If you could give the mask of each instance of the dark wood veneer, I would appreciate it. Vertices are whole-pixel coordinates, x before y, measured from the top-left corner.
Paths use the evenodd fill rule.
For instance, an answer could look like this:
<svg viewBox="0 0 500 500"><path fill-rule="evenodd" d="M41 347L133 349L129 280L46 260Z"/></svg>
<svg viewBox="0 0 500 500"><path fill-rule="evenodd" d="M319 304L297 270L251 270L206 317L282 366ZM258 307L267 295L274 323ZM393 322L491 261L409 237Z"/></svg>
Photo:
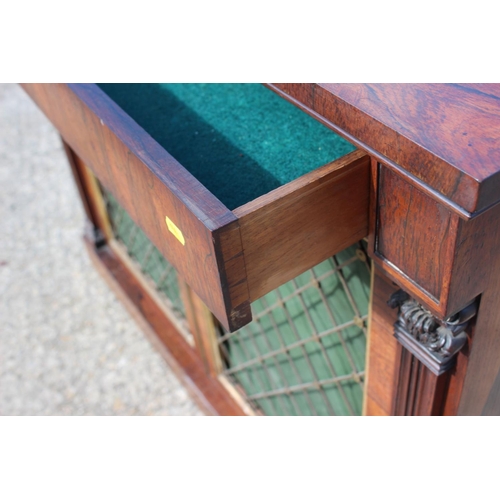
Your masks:
<svg viewBox="0 0 500 500"><path fill-rule="evenodd" d="M401 270L411 279L418 284L438 301L442 294L443 278L453 251L453 237L450 238L456 228L458 217L420 191L409 184L402 178L386 168L381 168L379 174L379 195L376 252Z"/></svg>
<svg viewBox="0 0 500 500"><path fill-rule="evenodd" d="M458 414L465 415L500 415L500 279L500 207L496 207L477 218L474 227L469 229L469 234L464 235L470 243L467 258L475 264L476 272L468 286L474 286L476 276L484 285L476 321L474 339L471 349Z"/></svg>
<svg viewBox="0 0 500 500"><path fill-rule="evenodd" d="M463 309L485 290L489 272L478 257L477 238L486 239L484 221L497 207L470 219L463 219L431 197L424 191L407 182L405 178L375 162L372 166L372 178L377 190L377 202L373 209L370 232L373 236L370 241L369 249L373 258L393 279L437 316L443 319Z"/></svg>

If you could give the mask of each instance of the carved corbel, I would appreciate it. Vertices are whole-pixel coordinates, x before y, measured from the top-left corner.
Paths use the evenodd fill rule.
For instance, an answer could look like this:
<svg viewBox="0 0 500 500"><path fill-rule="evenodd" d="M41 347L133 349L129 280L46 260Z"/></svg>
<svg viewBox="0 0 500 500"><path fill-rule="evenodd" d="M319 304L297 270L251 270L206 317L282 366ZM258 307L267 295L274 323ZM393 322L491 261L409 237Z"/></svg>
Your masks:
<svg viewBox="0 0 500 500"><path fill-rule="evenodd" d="M455 363L457 354L467 342L467 335L465 331L470 321L475 315L477 311L477 302L472 303L461 311L443 321L439 320L402 290L398 290L389 298L388 305L392 308L399 308L398 319L394 326L394 335L397 340L432 372L436 375L440 375L450 369Z"/></svg>

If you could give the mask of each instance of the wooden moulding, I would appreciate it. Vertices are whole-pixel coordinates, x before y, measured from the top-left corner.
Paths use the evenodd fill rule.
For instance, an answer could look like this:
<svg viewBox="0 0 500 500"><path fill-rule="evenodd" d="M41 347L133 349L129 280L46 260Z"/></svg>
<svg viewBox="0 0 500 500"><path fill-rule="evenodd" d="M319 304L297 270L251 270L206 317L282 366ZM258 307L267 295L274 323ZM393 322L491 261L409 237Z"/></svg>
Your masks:
<svg viewBox="0 0 500 500"><path fill-rule="evenodd" d="M218 347L217 339L218 335L217 331L216 320L210 311L192 289L181 280L178 280L181 295L186 311L186 315L190 330L193 336L197 351L202 359L206 372L215 378L222 373L223 367L220 351Z"/></svg>
<svg viewBox="0 0 500 500"><path fill-rule="evenodd" d="M398 383L393 405L392 414L396 416L437 416L442 415L445 402L446 391L449 383L450 373L445 373L438 376L433 373L420 361L412 354L401 345L399 353L399 363L397 375L398 379Z"/></svg>
<svg viewBox="0 0 500 500"><path fill-rule="evenodd" d="M362 152L356 151L297 179L235 210L229 210L103 92L95 84L23 84L24 88L56 127L71 150L70 161L87 165L103 186L113 194L121 205L190 287L203 301L227 330L234 331L251 321L250 301L256 299L368 234L369 160ZM99 211L91 206L89 216L97 227ZM85 184L86 179L76 180Z"/></svg>
<svg viewBox="0 0 500 500"><path fill-rule="evenodd" d="M96 178L64 140L62 140L63 146L75 180L88 219L94 228L101 233L94 235L98 243L109 241L113 238L113 233L103 198Z"/></svg>
<svg viewBox="0 0 500 500"><path fill-rule="evenodd" d="M397 384L398 389L394 403L393 413L397 415L440 415L452 406L456 408L458 402L456 398L463 383L463 373L460 364L456 370L460 352L468 347L473 321L477 311L477 303L472 303L448 322L439 321L404 291L399 290L392 294L388 302L389 307L398 309L398 319L394 326L394 336L401 345L399 357L399 369Z"/></svg>

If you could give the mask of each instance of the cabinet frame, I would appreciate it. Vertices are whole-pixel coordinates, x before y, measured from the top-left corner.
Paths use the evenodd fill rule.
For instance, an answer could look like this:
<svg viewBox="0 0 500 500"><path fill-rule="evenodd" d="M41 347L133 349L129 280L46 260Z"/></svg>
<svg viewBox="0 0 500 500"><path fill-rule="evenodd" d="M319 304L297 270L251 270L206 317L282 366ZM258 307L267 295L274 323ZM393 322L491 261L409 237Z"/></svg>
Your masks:
<svg viewBox="0 0 500 500"><path fill-rule="evenodd" d="M346 186L362 178L364 204L359 207L360 222L353 231L352 238L369 237L369 252L373 262L367 372L364 411L365 415L500 415L500 338L497 333L500 322L500 168L496 162L498 151L490 145L498 143L500 86L467 84L462 86L414 85L269 84L273 90L358 146L370 159L358 152L358 170ZM235 329L249 320L250 302L268 289L264 286L252 295L249 288L240 221L251 217L251 210L230 211L192 178L150 138L130 133L126 117L114 123L108 107L89 86L28 84L23 86L61 131L87 216L85 240L93 261L143 323L146 330L155 331L165 355L209 414L252 414L244 400L220 375L220 361L213 343L214 329L203 301L227 328ZM115 193L130 191L130 184L137 188L145 199L155 187L158 213L174 213L196 237L196 256L210 255L211 262L206 268L199 264L183 294L195 340L194 347L189 344L114 243L94 172L107 188L118 182ZM475 313L464 322L465 343L460 346L446 372L435 374L418 356L418 325L406 322L401 302L393 309L389 305L400 289L422 309L430 323L443 330L473 304ZM316 188L322 185L326 193L334 187L338 169L327 167L319 176L313 172L301 188L314 201ZM128 196L117 197L127 211L153 236L155 215ZM468 138L455 141L449 129L439 127L440 123L459 123L466 116L474 117ZM179 268L198 260L179 259L174 252L161 247L161 236L150 238ZM398 340L398 325L417 335L416 350ZM288 213L286 185L279 196L271 201ZM427 122L419 123L420 115L411 108L417 104L428 106ZM444 109L447 118L432 115L434 109ZM68 118L74 109L80 110L74 120ZM405 214L397 211L402 205L408 206ZM268 285L276 286L287 274ZM325 207L334 200L325 196ZM413 244L405 247L404 240L409 238ZM306 232L299 242L307 243ZM166 166L173 177L165 176Z"/></svg>

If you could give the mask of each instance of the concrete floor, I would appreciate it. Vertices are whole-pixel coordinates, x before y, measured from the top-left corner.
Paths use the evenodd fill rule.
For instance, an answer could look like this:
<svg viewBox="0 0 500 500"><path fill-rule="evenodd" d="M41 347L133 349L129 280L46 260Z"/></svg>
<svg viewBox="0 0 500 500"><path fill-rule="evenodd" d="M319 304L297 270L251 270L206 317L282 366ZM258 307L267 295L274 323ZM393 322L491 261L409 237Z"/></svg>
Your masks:
<svg viewBox="0 0 500 500"><path fill-rule="evenodd" d="M198 415L202 414L173 373L145 338L136 324L90 263L81 238L84 221L84 213L56 131L19 86L1 83L0 88L0 415Z"/></svg>

